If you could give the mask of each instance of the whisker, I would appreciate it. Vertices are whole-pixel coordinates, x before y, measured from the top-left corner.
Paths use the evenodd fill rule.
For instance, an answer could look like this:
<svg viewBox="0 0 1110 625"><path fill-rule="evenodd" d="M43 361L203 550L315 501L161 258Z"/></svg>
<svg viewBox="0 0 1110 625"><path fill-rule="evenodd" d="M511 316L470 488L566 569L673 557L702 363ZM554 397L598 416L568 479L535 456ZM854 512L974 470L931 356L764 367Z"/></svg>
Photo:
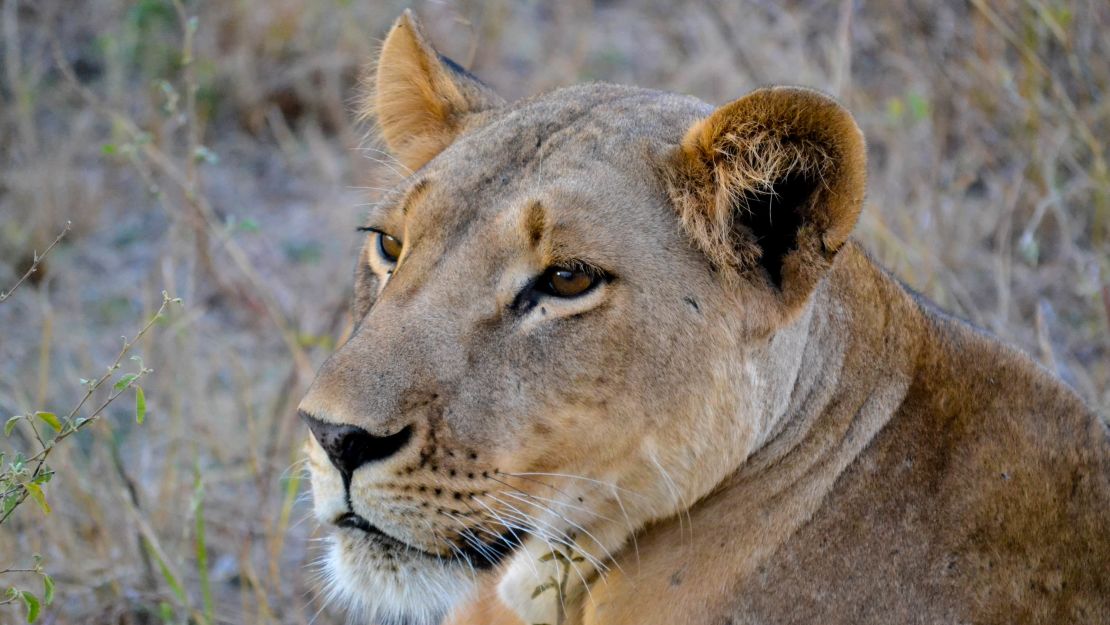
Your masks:
<svg viewBox="0 0 1110 625"><path fill-rule="evenodd" d="M640 554L638 546L637 535L638 532L632 527L632 523L622 500L619 494L616 490L613 490L613 495L624 517L626 526L629 530L629 534L633 543L635 555L636 553L637 564L640 564Z"/></svg>
<svg viewBox="0 0 1110 625"><path fill-rule="evenodd" d="M679 523L679 533L681 537L683 531L682 518L684 512L690 527L690 536L692 539L693 533L693 527L692 518L689 511L689 507L682 496L677 486L671 478L669 474L656 457L654 453L650 453L649 458L653 464L659 471L676 504L681 507L678 517Z"/></svg>
<svg viewBox="0 0 1110 625"><path fill-rule="evenodd" d="M394 158L393 161L407 172L401 172L388 161L383 159L376 158L367 154L363 154L363 157L369 160L385 167L391 171L395 175L402 179L407 177L413 173L412 170L399 161Z"/></svg>
<svg viewBox="0 0 1110 625"><path fill-rule="evenodd" d="M571 520L565 516L541 504L531 503L539 508L557 516L586 535L598 545L604 554L607 561L613 562L619 570L623 571L620 566L615 560L610 550L598 539L590 532L580 525ZM512 493L505 492L505 495L512 497L521 501L527 501ZM608 567L604 565L598 566L601 564L598 560L594 567L607 571ZM582 551L582 555L586 556L588 552ZM532 496L522 492L527 498Z"/></svg>
<svg viewBox="0 0 1110 625"><path fill-rule="evenodd" d="M511 533L519 546L523 546L525 541L516 533L516 528L526 533L529 531L526 527L512 524L507 521L492 508L477 498L471 498L475 503L483 507L494 519ZM539 573L529 557L527 560L538 578ZM512 545L509 549L513 549Z"/></svg>
<svg viewBox="0 0 1110 625"><path fill-rule="evenodd" d="M509 488L514 492L522 493L538 499L577 509L594 515L605 520L613 521L613 519L609 519L591 510L568 503L546 498L536 495L529 494L522 490L504 481L491 477L491 479ZM574 498L574 496L562 491L558 491L570 498ZM538 481L536 482L546 485L548 485Z"/></svg>
<svg viewBox="0 0 1110 625"><path fill-rule="evenodd" d="M581 480L610 488L619 490L635 496L647 499L646 495L616 485L612 483L588 477L569 474L557 473L529 472L513 473L498 472L504 475L515 477L536 476L545 476Z"/></svg>
<svg viewBox="0 0 1110 625"><path fill-rule="evenodd" d="M637 562L640 558L636 530L633 526L623 501L620 496L621 490L641 496L641 494L619 487L614 484L588 478L563 474L533 473L510 473L498 472L503 475L520 477L527 480L529 475L542 475L568 477L585 480L607 486L611 491L624 517L624 521L634 545L634 549L637 556ZM585 511L593 514L598 517L615 523L616 520L587 509L564 502L541 497L532 493L528 496ZM495 478L491 478L496 481L517 491L523 493L523 491ZM537 480L532 479L531 481L553 488L550 484ZM569 497L570 495L555 489Z"/></svg>
<svg viewBox="0 0 1110 625"><path fill-rule="evenodd" d="M477 578L477 573L473 566L473 564L458 547L439 532L430 520L423 518L424 525L429 529L436 541L447 545L452 553L452 560L461 564L465 564L470 571L472 578Z"/></svg>
<svg viewBox="0 0 1110 625"><path fill-rule="evenodd" d="M438 513L451 519L461 526L464 531L458 534L461 538L473 547L481 556L486 558L491 562L497 562L496 553L487 545L475 536L472 528L468 526L456 516L445 510L439 510Z"/></svg>
<svg viewBox="0 0 1110 625"><path fill-rule="evenodd" d="M573 542L565 533L546 522L523 511L509 503L487 492L488 497L512 510L516 514L506 511L502 513L529 526L531 535L544 537L544 542L550 546L550 541L554 541L570 549L575 550ZM547 529L541 527L542 523Z"/></svg>
<svg viewBox="0 0 1110 625"><path fill-rule="evenodd" d="M499 471L495 473L509 477L514 477L535 483L551 489L560 494L569 497L574 497L563 490L558 488L553 485L543 481L529 477L529 474L523 474L507 473ZM516 488L506 483L498 480L501 483L512 488Z"/></svg>
<svg viewBox="0 0 1110 625"><path fill-rule="evenodd" d="M589 561L592 566L600 571L605 572L609 570L607 566L590 553L579 548L567 534L539 518L533 517L536 522L546 525L559 534L563 536L562 540L554 536L556 541L566 545L571 551L580 555ZM522 515L525 514L513 505L492 495L487 495L496 501L515 510ZM568 523L575 525L575 524L557 513L537 504L531 504L558 516ZM509 493L503 493L525 503L531 503ZM604 546L600 546L608 553Z"/></svg>

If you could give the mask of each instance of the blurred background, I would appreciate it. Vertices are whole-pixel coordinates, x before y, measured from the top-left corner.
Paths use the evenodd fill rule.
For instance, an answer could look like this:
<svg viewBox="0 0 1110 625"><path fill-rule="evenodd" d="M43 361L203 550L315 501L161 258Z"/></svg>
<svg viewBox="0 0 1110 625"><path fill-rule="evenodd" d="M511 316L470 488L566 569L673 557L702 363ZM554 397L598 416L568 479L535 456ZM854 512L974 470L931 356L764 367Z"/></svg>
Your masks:
<svg viewBox="0 0 1110 625"><path fill-rule="evenodd" d="M0 526L0 623L24 622L29 606L53 596L36 617L42 623L344 623L317 592L318 548L298 458L305 434L293 408L342 329L364 207L399 176L353 113L361 74L392 21L410 3L374 0L0 0L0 292L8 290L69 222L69 231L10 299L0 301L0 419L27 414L0 443L8 484L0 483L0 500L12 493L27 499ZM1104 418L1110 417L1110 77L1110 4L1104 0L834 1L695 0L523 2L463 0L413 3L438 48L512 99L576 82L602 80L682 92L721 104L769 82L807 85L832 93L854 112L869 142L870 193L857 236L897 275L944 307L1020 347L1072 385ZM49 451L50 479L35 476L18 463L88 416L98 416ZM162 290L177 298L112 371L106 369L163 303ZM40 414L57 414L60 433ZM33 596L4 594L10 585Z"/></svg>

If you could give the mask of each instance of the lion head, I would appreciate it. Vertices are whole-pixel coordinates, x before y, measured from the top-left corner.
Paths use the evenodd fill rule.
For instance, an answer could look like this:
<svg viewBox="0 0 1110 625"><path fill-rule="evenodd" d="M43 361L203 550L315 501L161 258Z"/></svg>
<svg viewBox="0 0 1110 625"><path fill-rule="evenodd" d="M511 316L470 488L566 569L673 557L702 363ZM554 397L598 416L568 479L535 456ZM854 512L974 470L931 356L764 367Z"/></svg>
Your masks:
<svg viewBox="0 0 1110 625"><path fill-rule="evenodd" d="M351 338L323 365L299 409L314 434L307 446L316 517L331 530L327 565L337 593L365 618L384 623L437 623L486 576L495 576L501 599L532 623L548 617L565 595L580 590L649 522L679 515L737 468L770 434L783 410L804 337L791 329L853 226L861 206L864 173L863 140L851 116L831 99L806 89L765 88L717 109L689 97L602 83L573 87L510 104L432 48L408 12L396 22L383 45L367 106L398 166L410 173L371 210L358 266Z"/></svg>

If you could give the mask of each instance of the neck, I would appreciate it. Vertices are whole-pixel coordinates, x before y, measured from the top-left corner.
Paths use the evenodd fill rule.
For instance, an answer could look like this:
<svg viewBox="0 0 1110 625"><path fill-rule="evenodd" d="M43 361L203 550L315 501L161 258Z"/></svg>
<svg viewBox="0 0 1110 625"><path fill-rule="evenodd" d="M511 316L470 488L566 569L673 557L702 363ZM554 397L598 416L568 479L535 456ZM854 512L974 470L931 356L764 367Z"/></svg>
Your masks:
<svg viewBox="0 0 1110 625"><path fill-rule="evenodd" d="M607 575L604 583L595 584L586 608L586 623L610 622L605 613L618 608L639 614L672 614L676 619L647 618L651 622L709 622L711 608L720 598L722 584L738 583L756 570L800 525L810 518L842 472L898 409L911 381L916 356L913 347L920 332L920 311L906 292L853 245L847 245L799 318L772 341L771 349L789 355L775 361L789 363L771 375L785 382L770 391L765 407L773 408L759 430L756 447L743 464L708 496L682 514L647 528L638 538L638 551L618 555L624 573ZM681 606L643 598L674 597L669 585L680 577L685 590ZM711 560L722 564L716 567L697 565ZM696 579L705 573L715 579Z"/></svg>
<svg viewBox="0 0 1110 625"><path fill-rule="evenodd" d="M900 285L882 271L858 248L849 244L811 300L806 316L798 320L803 325L804 342L797 351L797 366L791 379L782 412L769 423L760 446L728 481L726 487L740 487L758 480L763 488L777 485L764 491L773 497L801 481L819 464L836 471L820 471L832 481L887 422L903 398L911 380L916 357L913 346L920 327L920 310Z"/></svg>

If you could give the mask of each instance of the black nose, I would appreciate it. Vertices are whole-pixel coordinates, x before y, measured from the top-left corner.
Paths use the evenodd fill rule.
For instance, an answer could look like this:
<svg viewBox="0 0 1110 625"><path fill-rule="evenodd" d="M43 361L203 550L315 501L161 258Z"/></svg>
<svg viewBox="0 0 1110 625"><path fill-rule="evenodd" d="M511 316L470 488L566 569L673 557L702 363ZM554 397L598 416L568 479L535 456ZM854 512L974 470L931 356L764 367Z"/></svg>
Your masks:
<svg viewBox="0 0 1110 625"><path fill-rule="evenodd" d="M355 470L370 462L390 457L404 447L411 435L412 427L408 426L394 434L382 437L373 435L365 430L354 425L325 422L303 411L299 411L300 416L308 425L314 436L328 455L333 464L348 483Z"/></svg>

